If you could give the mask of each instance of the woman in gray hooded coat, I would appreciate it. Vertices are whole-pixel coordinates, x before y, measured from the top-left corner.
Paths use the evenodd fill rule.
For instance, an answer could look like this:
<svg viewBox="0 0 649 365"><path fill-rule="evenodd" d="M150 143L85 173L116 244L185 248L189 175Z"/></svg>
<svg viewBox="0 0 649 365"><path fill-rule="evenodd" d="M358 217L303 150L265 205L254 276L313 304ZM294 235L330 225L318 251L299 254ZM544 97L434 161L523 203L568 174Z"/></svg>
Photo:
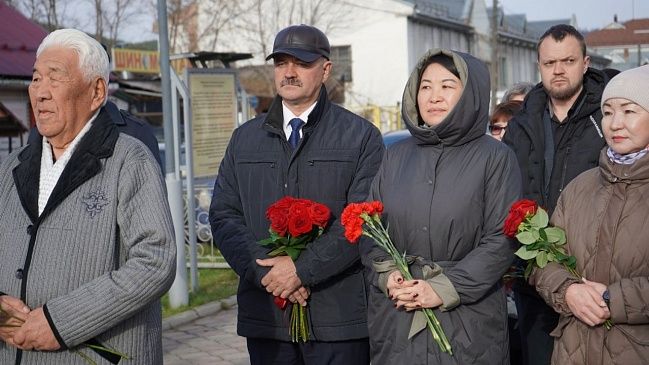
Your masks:
<svg viewBox="0 0 649 365"><path fill-rule="evenodd" d="M409 79L403 95L403 118L413 137L392 145L388 150L372 186L371 199L383 201L390 234L398 250L407 254L412 262L410 268L415 280L405 281L385 253L368 240L361 240L361 250L369 281L368 319L372 364L509 364L506 302L500 279L513 260L514 245L501 231L510 206L520 195L520 175L515 157L506 146L485 134L487 124L490 84L488 70L483 62L467 54L445 50L431 50L421 58ZM442 352L428 329L413 319L416 310L432 307L452 346L453 356Z"/></svg>

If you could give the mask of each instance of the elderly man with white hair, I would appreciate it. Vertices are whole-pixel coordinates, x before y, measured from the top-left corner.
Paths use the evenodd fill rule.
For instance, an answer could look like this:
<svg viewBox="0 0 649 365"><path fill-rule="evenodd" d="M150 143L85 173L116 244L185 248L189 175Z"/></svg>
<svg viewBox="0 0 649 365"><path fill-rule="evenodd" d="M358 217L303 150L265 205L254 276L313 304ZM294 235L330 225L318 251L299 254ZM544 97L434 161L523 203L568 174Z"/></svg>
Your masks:
<svg viewBox="0 0 649 365"><path fill-rule="evenodd" d="M174 235L162 175L153 155L140 141L119 132L103 106L106 101L109 70L107 55L99 43L79 30L66 29L53 32L44 39L38 50L29 92L40 138L12 154L0 164L0 326L0 364L83 364L89 359L97 363L161 364L162 360L160 298L172 283L175 271ZM116 350L129 358L122 358L96 347Z"/></svg>

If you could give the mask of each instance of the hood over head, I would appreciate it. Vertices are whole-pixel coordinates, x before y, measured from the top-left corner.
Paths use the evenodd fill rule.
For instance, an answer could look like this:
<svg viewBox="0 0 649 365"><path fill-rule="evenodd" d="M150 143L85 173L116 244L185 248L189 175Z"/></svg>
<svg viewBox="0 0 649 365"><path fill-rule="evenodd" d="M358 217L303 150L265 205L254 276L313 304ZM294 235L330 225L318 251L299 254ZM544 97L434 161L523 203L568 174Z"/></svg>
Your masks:
<svg viewBox="0 0 649 365"><path fill-rule="evenodd" d="M489 117L490 85L490 76L487 67L483 62L468 54L444 49L431 49L421 57L411 74L405 88L402 100L402 112L404 121L413 136L424 144L441 144L445 146L461 145L485 135ZM463 86L463 92L456 105L438 125L431 127L425 125L418 112L417 99L419 78L425 63L431 57L440 54L451 57L459 73Z"/></svg>

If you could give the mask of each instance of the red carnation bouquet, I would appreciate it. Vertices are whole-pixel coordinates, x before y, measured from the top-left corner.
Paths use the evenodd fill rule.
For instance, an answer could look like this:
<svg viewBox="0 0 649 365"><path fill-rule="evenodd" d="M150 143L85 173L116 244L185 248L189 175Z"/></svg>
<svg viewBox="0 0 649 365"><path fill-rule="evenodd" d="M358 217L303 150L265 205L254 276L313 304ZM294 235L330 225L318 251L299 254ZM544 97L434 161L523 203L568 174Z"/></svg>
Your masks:
<svg viewBox="0 0 649 365"><path fill-rule="evenodd" d="M270 222L270 237L261 241L260 244L271 249L268 256L280 256L285 255L290 256L293 261L297 259L308 243L312 242L323 233L330 219L331 214L329 208L322 204L306 199L300 199L287 196L270 205L265 213ZM309 335L306 308L296 303L292 308L289 332L293 342L308 342ZM288 304L287 298L274 297L274 303L280 310L284 310Z"/></svg>
<svg viewBox="0 0 649 365"><path fill-rule="evenodd" d="M560 264L569 272L577 278L582 278L581 274L576 270L576 257L568 255L564 247L566 243L566 235L563 229L556 227L549 227L549 218L547 212L532 200L522 199L513 204L505 221L503 230L505 235L511 238L515 238L521 243L521 247L514 254L527 262L524 275L527 279L534 268L543 268L550 262L555 262ZM608 319L603 325L609 330L612 325Z"/></svg>
<svg viewBox="0 0 649 365"><path fill-rule="evenodd" d="M399 253L392 241L386 228L381 221L381 215L383 211L383 206L381 202L377 201L364 203L351 203L344 210L341 216L341 222L345 229L345 236L350 243L355 244L362 235L372 238L379 247L388 253L395 263L402 275L407 280L414 280L409 270L405 254ZM437 343L442 351L452 355L452 350L449 342L440 323L431 308L423 308L422 310L426 317L427 325L434 339Z"/></svg>

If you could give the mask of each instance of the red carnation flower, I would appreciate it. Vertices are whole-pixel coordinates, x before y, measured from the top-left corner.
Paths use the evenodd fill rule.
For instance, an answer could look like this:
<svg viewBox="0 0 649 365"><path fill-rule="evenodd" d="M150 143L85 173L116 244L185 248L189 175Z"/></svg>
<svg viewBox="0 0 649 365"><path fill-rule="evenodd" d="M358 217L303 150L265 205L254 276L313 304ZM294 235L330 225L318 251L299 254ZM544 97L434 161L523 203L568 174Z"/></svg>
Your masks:
<svg viewBox="0 0 649 365"><path fill-rule="evenodd" d="M356 224L347 226L346 225L344 234L348 241L352 244L354 244L358 241L362 234L362 225L363 221L361 220L360 224Z"/></svg>
<svg viewBox="0 0 649 365"><path fill-rule="evenodd" d="M379 201L373 201L371 202L367 204L369 204L371 208L373 213L371 214L382 214L383 212L383 206L381 202Z"/></svg>
<svg viewBox="0 0 649 365"><path fill-rule="evenodd" d="M341 216L341 223L345 226L350 222L354 221L356 219L354 218L359 218L360 214L363 212L363 208L361 203L350 203L344 210Z"/></svg>

